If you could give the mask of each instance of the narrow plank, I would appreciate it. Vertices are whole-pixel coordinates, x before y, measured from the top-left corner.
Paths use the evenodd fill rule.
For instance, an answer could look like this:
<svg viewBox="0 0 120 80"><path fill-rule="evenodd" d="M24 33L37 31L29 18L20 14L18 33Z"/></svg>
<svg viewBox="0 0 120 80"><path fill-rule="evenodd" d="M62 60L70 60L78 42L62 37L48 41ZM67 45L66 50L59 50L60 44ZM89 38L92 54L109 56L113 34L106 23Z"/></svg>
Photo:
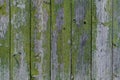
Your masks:
<svg viewBox="0 0 120 80"><path fill-rule="evenodd" d="M31 57L31 70L32 80L50 80L50 70L51 68L50 59L51 61L50 57L51 59L50 54L50 0L30 0L32 1L31 4L31 27L32 25L31 32L32 47L31 50L32 50Z"/></svg>
<svg viewBox="0 0 120 80"><path fill-rule="evenodd" d="M93 20L92 25L93 25L92 28L92 50L93 54L92 61L93 61L92 65L93 69L92 68L93 72L92 71L93 75L92 76L93 80L112 80L112 0L91 0L93 1L92 4L93 5L92 8L92 22Z"/></svg>
<svg viewBox="0 0 120 80"><path fill-rule="evenodd" d="M120 24L120 7L119 9L120 5L120 1L118 0L113 0L113 4L114 2L113 7L113 15L114 13L113 18L113 80L120 80L120 26L119 28Z"/></svg>
<svg viewBox="0 0 120 80"><path fill-rule="evenodd" d="M9 61L9 42L10 44L9 37L9 31L10 33L9 24L9 0L0 0L0 80L9 80L9 64L10 66Z"/></svg>
<svg viewBox="0 0 120 80"><path fill-rule="evenodd" d="M29 64L30 62L29 61L30 57L29 59L30 51L30 21L29 17L30 19L29 13L30 15L29 11L30 13L29 9L30 11L29 6L29 0L11 0L11 56L12 62L11 66L13 67L11 69L12 73L11 71L12 78L10 79L15 80L30 80L29 71L30 73Z"/></svg>
<svg viewBox="0 0 120 80"><path fill-rule="evenodd" d="M70 61L70 44L71 46L70 38L71 40L70 36L71 26L70 24L71 20L71 16L70 1L68 0L53 0L51 1L52 11L52 27L51 31L52 29L51 38L52 38L51 45L52 50L51 53L51 80L70 80L70 73L71 69L70 71L71 66Z"/></svg>
<svg viewBox="0 0 120 80"><path fill-rule="evenodd" d="M91 45L91 0L72 0L72 19L73 17L72 22L72 80L91 80L91 48L92 50Z"/></svg>

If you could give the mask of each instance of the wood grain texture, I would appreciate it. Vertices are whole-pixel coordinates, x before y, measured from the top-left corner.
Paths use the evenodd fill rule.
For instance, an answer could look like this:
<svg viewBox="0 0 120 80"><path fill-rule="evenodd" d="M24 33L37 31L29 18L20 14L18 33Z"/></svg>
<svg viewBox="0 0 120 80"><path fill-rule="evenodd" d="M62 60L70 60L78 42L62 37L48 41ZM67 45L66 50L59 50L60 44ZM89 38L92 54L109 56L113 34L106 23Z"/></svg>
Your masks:
<svg viewBox="0 0 120 80"><path fill-rule="evenodd" d="M113 15L114 13L113 18L113 80L120 80L120 26L119 28L120 24L120 7L119 9L120 5L120 1L118 0L113 0Z"/></svg>
<svg viewBox="0 0 120 80"><path fill-rule="evenodd" d="M89 0L72 0L72 24L73 22L72 29L72 77L71 75L72 80L91 80L91 1Z"/></svg>
<svg viewBox="0 0 120 80"><path fill-rule="evenodd" d="M11 27L12 25L11 30L11 53L12 65L11 63L12 67L11 69L12 73L11 71L12 75L11 73L12 77L12 80L28 80L30 79L29 72L30 72L29 65L30 61L29 63L30 47L29 48L30 44L30 18L29 13L30 15L29 11L30 13L29 9L30 11L29 6L29 0L11 0Z"/></svg>
<svg viewBox="0 0 120 80"><path fill-rule="evenodd" d="M71 72L70 67L71 67L70 60L71 56L70 58L70 42L71 44L70 39L71 39L70 36L71 27L70 26L71 19L70 15L71 17L70 1L68 0L53 0L51 1L52 3L52 26L51 39L52 37L51 46L52 49L51 54L51 80L70 80L70 70Z"/></svg>
<svg viewBox="0 0 120 80"><path fill-rule="evenodd" d="M31 28L31 33L32 37L31 35L32 44L31 51L32 51L31 58L31 68L32 80L50 80L50 70L51 68L50 59L51 61L50 56L50 40L51 42L50 37L50 0L32 0L31 5L32 9L31 7L31 14L32 12L31 18L32 22L31 23L32 30Z"/></svg>
<svg viewBox="0 0 120 80"><path fill-rule="evenodd" d="M0 80L9 80L9 64L10 66L9 59L9 42L10 44L9 37L9 31L10 33L9 24L9 0L0 0Z"/></svg>
<svg viewBox="0 0 120 80"><path fill-rule="evenodd" d="M92 38L93 42L92 40L93 55L92 59L93 61L92 66L93 64L93 80L112 80L112 0L93 0L93 6L92 8L93 12L92 16L93 14L93 24L92 31L93 31Z"/></svg>
<svg viewBox="0 0 120 80"><path fill-rule="evenodd" d="M120 0L0 0L0 80L120 80L120 27L119 29L120 23Z"/></svg>

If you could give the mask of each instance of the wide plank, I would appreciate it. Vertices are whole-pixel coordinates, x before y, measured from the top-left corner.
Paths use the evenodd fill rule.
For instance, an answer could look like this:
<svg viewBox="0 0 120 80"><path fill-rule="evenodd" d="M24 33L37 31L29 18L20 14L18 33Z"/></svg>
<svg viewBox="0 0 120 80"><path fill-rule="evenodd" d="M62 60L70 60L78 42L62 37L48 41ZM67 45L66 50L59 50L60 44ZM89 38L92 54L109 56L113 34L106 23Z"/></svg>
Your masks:
<svg viewBox="0 0 120 80"><path fill-rule="evenodd" d="M112 80L112 70L113 72L112 67L112 0L92 0L92 66L93 70L92 68L93 73L92 78L94 80Z"/></svg>
<svg viewBox="0 0 120 80"><path fill-rule="evenodd" d="M120 80L120 0L113 0L113 35L112 33L113 37L113 80Z"/></svg>
<svg viewBox="0 0 120 80"><path fill-rule="evenodd" d="M12 76L11 80L30 80L30 75L29 77L30 71L30 8L29 10L30 6L30 0L11 0L11 57L12 61L11 66L11 76Z"/></svg>
<svg viewBox="0 0 120 80"><path fill-rule="evenodd" d="M72 0L72 77L71 75L72 80L91 80L91 57L92 59L91 54L92 56L91 52L92 48L90 47L92 46L91 41L92 43L91 38L91 0Z"/></svg>
<svg viewBox="0 0 120 80"><path fill-rule="evenodd" d="M50 24L51 24L50 21L50 0L31 0L31 79L34 80L50 80L51 74L50 76L51 72L51 66L50 61L51 63L51 56L50 58L51 52L50 47L51 49L50 40L51 42L50 38L51 40L50 31L50 27L51 29Z"/></svg>
<svg viewBox="0 0 120 80"><path fill-rule="evenodd" d="M9 36L10 32L9 19L9 0L0 0L0 80L9 80L10 76L9 72L10 74L9 66L10 68L9 64L10 65L9 59L10 59L9 55L10 57L9 53L10 49L10 44L9 46L10 42L10 34Z"/></svg>
<svg viewBox="0 0 120 80"><path fill-rule="evenodd" d="M66 0L51 0L51 4L52 16L51 15L52 19L51 24L52 24L51 31L51 80L70 80L71 64L70 60L71 58L70 54L71 42L71 15L70 2L72 1Z"/></svg>

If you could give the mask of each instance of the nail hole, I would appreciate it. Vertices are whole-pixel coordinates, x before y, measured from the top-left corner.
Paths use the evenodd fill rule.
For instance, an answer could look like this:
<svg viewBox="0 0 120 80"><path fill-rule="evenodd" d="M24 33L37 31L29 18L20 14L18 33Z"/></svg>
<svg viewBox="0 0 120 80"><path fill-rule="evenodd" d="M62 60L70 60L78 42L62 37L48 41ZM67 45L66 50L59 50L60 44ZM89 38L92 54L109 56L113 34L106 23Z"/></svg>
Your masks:
<svg viewBox="0 0 120 80"><path fill-rule="evenodd" d="M50 4L50 2L44 1L42 1L46 4Z"/></svg>
<svg viewBox="0 0 120 80"><path fill-rule="evenodd" d="M65 30L65 27L62 29Z"/></svg>
<svg viewBox="0 0 120 80"><path fill-rule="evenodd" d="M84 24L86 24L86 21L84 21Z"/></svg>
<svg viewBox="0 0 120 80"><path fill-rule="evenodd" d="M113 47L114 45L116 48L117 45L113 43Z"/></svg>
<svg viewBox="0 0 120 80"><path fill-rule="evenodd" d="M13 54L14 57L17 55Z"/></svg>
<svg viewBox="0 0 120 80"><path fill-rule="evenodd" d="M21 55L23 53L19 52L17 52Z"/></svg>
<svg viewBox="0 0 120 80"><path fill-rule="evenodd" d="M74 17L73 22L76 22L76 19Z"/></svg>

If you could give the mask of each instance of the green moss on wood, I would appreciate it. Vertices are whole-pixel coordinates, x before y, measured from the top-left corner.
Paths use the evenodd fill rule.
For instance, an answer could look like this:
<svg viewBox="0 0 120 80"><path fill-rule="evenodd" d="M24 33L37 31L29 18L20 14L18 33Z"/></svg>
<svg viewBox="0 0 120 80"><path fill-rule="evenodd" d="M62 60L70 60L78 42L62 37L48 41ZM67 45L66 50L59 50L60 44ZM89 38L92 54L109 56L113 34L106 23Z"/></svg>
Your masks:
<svg viewBox="0 0 120 80"><path fill-rule="evenodd" d="M7 10L5 9L7 9L7 5L5 1L4 4L0 5L0 15L6 15L7 14Z"/></svg>

